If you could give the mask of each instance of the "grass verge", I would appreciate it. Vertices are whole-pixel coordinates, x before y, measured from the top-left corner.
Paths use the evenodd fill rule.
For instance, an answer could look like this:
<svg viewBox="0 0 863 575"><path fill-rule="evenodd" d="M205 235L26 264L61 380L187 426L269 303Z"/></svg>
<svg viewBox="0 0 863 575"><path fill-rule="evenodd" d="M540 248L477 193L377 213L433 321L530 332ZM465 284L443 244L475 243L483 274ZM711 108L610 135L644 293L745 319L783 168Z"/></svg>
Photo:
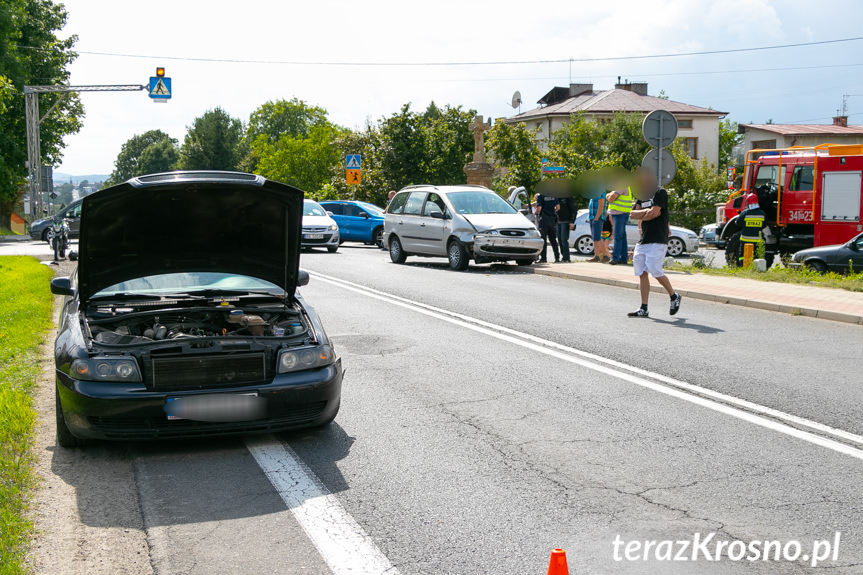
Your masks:
<svg viewBox="0 0 863 575"><path fill-rule="evenodd" d="M31 451L36 415L31 392L40 374L39 347L50 327L53 301L49 288L49 281L54 271L31 257L5 256L0 258L0 575L19 575L27 572L26 555L33 527L27 511L35 481L32 467L34 457Z"/></svg>
<svg viewBox="0 0 863 575"><path fill-rule="evenodd" d="M863 273L853 273L845 275L832 272L822 274L808 269L792 269L784 267L774 267L764 272L760 272L752 268L714 268L703 265L688 265L676 264L675 269L691 272L697 272L712 275L731 277L737 277L762 281L814 286L842 289L855 292L863 292Z"/></svg>
<svg viewBox="0 0 863 575"><path fill-rule="evenodd" d="M9 236L18 235L10 230L1 226L0 227L0 236Z"/></svg>

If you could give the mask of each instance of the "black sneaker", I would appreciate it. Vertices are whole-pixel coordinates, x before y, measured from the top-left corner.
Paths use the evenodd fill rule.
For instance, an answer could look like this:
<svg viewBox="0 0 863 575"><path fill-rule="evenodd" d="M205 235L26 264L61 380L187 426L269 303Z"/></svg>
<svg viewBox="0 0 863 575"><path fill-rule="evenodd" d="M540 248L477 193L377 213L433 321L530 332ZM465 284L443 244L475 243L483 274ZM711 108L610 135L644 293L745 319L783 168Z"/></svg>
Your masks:
<svg viewBox="0 0 863 575"><path fill-rule="evenodd" d="M682 298L679 294L675 293L671 298L670 303L670 315L676 315L679 310L681 304Z"/></svg>
<svg viewBox="0 0 863 575"><path fill-rule="evenodd" d="M649 313L647 309L640 308L639 309L633 312L628 313L628 317L634 317L638 318L642 317L644 318L649 317Z"/></svg>

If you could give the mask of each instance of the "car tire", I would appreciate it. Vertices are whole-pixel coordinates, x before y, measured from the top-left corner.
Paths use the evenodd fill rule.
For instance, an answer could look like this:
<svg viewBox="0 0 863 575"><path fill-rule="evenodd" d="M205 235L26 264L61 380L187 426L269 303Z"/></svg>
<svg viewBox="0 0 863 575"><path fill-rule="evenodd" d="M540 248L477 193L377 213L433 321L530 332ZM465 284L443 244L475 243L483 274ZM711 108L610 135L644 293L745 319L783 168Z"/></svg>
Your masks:
<svg viewBox="0 0 863 575"><path fill-rule="evenodd" d="M401 264L405 263L407 255L404 251L401 243L397 236L393 236L389 242L389 250L391 261L394 263Z"/></svg>
<svg viewBox="0 0 863 575"><path fill-rule="evenodd" d="M449 264L450 268L455 271L463 271L467 270L470 262L469 254L464 246L456 240L452 240L449 244L447 249Z"/></svg>
<svg viewBox="0 0 863 575"><path fill-rule="evenodd" d="M378 227L373 230L372 235L372 243L379 248L383 248L383 227Z"/></svg>
<svg viewBox="0 0 863 575"><path fill-rule="evenodd" d="M806 260L805 265L808 269L817 273L826 273L828 270L827 265L823 261L819 260Z"/></svg>
<svg viewBox="0 0 863 575"><path fill-rule="evenodd" d="M677 257L681 255L686 251L686 247L684 241L678 237L670 237L668 244L667 255L673 257Z"/></svg>
<svg viewBox="0 0 863 575"><path fill-rule="evenodd" d="M48 242L48 239L49 229L46 228L46 229L42 231L41 236L41 241Z"/></svg>
<svg viewBox="0 0 863 575"><path fill-rule="evenodd" d="M522 266L530 266L536 261L532 258L528 259L529 258L525 258L523 259L519 259L515 260L517 265Z"/></svg>
<svg viewBox="0 0 863 575"><path fill-rule="evenodd" d="M56 429L56 436L57 444L64 448L79 448L88 446L93 444L95 440L80 438L72 434L67 425L64 416L59 394L59 390L55 387L55 407Z"/></svg>
<svg viewBox="0 0 863 575"><path fill-rule="evenodd" d="M574 246L577 252L582 255L591 255L594 251L594 243L591 237L587 235L585 235L576 239Z"/></svg>
<svg viewBox="0 0 863 575"><path fill-rule="evenodd" d="M338 250L339 246L338 245L336 246L331 246L327 247L327 251L330 253L336 253Z"/></svg>

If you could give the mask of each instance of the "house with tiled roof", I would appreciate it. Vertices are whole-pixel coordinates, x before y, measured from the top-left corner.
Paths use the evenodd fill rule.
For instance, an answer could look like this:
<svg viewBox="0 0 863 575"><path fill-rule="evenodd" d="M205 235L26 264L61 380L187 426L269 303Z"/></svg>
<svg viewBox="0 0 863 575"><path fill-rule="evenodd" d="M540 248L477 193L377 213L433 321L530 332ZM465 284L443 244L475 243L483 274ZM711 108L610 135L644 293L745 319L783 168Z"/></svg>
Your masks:
<svg viewBox="0 0 863 575"><path fill-rule="evenodd" d="M647 114L655 110L665 110L673 114L678 121L679 130L678 137L682 139L685 147L691 157L698 160L702 158L717 165L719 152L719 122L727 113L648 95L647 83L626 83L617 83L612 90L595 90L592 84L572 84L568 87L555 87L539 100L540 107L505 119L506 124L525 123L528 128L537 130L537 136L541 144L552 140L555 132L567 123L574 114L582 113L592 120L609 118L616 112Z"/></svg>
<svg viewBox="0 0 863 575"><path fill-rule="evenodd" d="M863 144L863 125L848 125L846 116L838 116L833 118L833 123L828 125L792 124L739 124L738 132L744 135L743 150L748 151L754 149L771 149L786 148L794 146L815 146L827 143L852 145L857 144Z"/></svg>

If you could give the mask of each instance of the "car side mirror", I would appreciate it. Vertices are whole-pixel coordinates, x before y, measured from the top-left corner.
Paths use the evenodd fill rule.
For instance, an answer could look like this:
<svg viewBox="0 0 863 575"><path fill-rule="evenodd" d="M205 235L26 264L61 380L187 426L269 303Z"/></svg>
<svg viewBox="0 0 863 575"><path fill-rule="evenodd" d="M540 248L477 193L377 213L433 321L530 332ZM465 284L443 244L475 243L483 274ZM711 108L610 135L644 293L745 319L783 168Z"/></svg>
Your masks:
<svg viewBox="0 0 863 575"><path fill-rule="evenodd" d="M361 212L361 217L367 219L369 219L371 216L366 212Z"/></svg>
<svg viewBox="0 0 863 575"><path fill-rule="evenodd" d="M331 217L332 216L335 214L331 211L326 211L326 214Z"/></svg>
<svg viewBox="0 0 863 575"><path fill-rule="evenodd" d="M429 215L431 218L438 219L445 219L444 217L444 213L439 211L434 211L436 212L430 212Z"/></svg>
<svg viewBox="0 0 863 575"><path fill-rule="evenodd" d="M50 285L50 290L54 295L67 296L74 296L71 279L68 277L61 277L51 280Z"/></svg>
<svg viewBox="0 0 863 575"><path fill-rule="evenodd" d="M297 285L303 287L301 286L306 286L309 284L310 278L308 271L301 269L298 272L297 281ZM53 287L53 281L52 284Z"/></svg>

